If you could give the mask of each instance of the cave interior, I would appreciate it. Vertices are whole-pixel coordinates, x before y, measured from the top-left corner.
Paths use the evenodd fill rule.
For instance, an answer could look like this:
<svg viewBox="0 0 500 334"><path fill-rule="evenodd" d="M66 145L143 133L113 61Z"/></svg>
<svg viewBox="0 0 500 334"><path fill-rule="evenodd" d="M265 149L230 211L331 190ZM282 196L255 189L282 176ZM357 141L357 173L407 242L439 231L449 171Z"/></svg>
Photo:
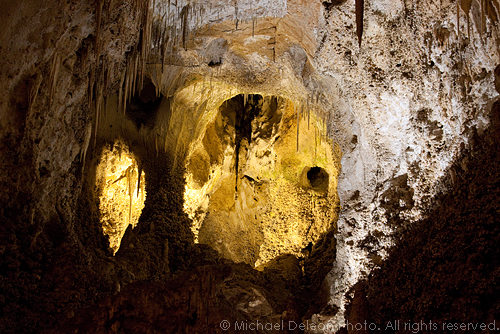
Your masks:
<svg viewBox="0 0 500 334"><path fill-rule="evenodd" d="M499 173L500 103L499 0L389 1L305 0L171 0L19 1L6 0L1 18L6 28L0 34L0 155L0 203L0 333L196 333L285 332L289 333L420 332L496 332L500 326L500 276Z"/></svg>

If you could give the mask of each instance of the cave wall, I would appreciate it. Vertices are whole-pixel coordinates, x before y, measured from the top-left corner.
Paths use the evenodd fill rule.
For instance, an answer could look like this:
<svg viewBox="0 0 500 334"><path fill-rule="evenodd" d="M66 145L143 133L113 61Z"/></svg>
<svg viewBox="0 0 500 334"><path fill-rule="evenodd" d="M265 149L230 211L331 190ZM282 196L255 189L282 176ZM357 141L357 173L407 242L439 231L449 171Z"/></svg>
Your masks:
<svg viewBox="0 0 500 334"><path fill-rule="evenodd" d="M312 317L313 322L342 324L346 291L383 261L393 243L394 232L424 217L435 195L449 190L440 182L458 155L469 145L469 138L489 127L489 110L498 96L498 2L492 1L485 16L475 0L469 14L459 8L460 26L458 22L456 1L379 1L366 3L363 41L360 48L356 36L354 3L350 1L264 1L235 3L219 0L186 22L191 32L177 36L180 47L167 44L170 56L157 59L143 69L164 98L155 125L137 126L130 118L117 116L125 77L144 45L144 27L151 23L139 1L91 3L44 1L8 2L0 17L5 24L0 36L0 150L2 157L0 168L2 230L2 286L4 299L28 298L43 284L72 290L70 278L56 284L39 282L57 276L57 258L64 262L62 273L69 273L68 263L77 262L80 269L99 263L80 285L81 302L98 299L103 293L83 285L87 278L107 276L104 291L117 291L112 280L121 275L127 283L137 279L111 268L107 246L94 216L84 220L77 215L88 208L79 201L86 198L84 156L87 160L86 169L94 167L102 144L123 135L142 158L162 150L173 154L166 165L180 171L191 140L189 136L203 131L207 123L197 122L205 110L215 111L223 101L241 93L280 96L303 104L312 103L319 118L326 120L328 136L342 149L342 170L338 186L341 208L334 258L318 260L330 273L323 284L330 296ZM169 12L167 24L182 32L184 2L179 1L179 7ZM47 312L67 309L68 316L81 305L61 298L59 305L49 307ZM130 268L140 258L129 248L124 249L124 268ZM8 303L3 312L20 312L20 304ZM128 247L142 233L140 229L126 238ZM158 13L169 9L164 3L158 2ZM175 208L182 208L182 200L174 196ZM31 305L49 303L35 299ZM142 274L154 272L154 268L146 268ZM182 192L182 183L172 188ZM58 301L57 293L47 295ZM35 326L36 319L25 326ZM164 263L159 258L151 263Z"/></svg>
<svg viewBox="0 0 500 334"><path fill-rule="evenodd" d="M353 324L366 321L390 332L398 331L393 320L400 320L400 332L406 327L406 331L433 332L439 331L476 332L479 325L491 332L497 331L500 312L498 295L499 285L499 262L498 245L500 237L499 226L496 222L499 172L499 152L497 148L500 128L500 103L496 101L490 114L491 124L481 135L475 134L471 137L469 147L460 153L447 172L449 177L444 181L451 191L437 196L433 200L435 205L429 208L428 216L400 233L386 261L352 288L346 313L346 320ZM356 332L352 326L346 326L342 332Z"/></svg>
<svg viewBox="0 0 500 334"><path fill-rule="evenodd" d="M338 188L342 208L338 224L337 257L329 278L331 289L331 304L341 306L345 293L358 279L367 275L371 268L379 266L393 242L392 235L409 224L425 217L435 195L447 191L442 182L450 166L463 149L469 145L469 138L476 132L481 133L488 127L491 107L498 98L498 92L495 88L495 67L499 64L497 15L490 17L481 25L480 5L474 2L467 21L465 11L460 7L460 26L457 28L457 3L452 1L377 1L366 3L363 41L359 49L355 35L354 2L335 4L325 7L323 24L318 34L324 38L315 56L320 71L335 78L339 84L343 101L331 124L334 133L349 133L344 129L351 126L353 134L349 146L343 146L342 170ZM330 316L318 316L318 322L325 321ZM342 323L341 319L334 317L331 324Z"/></svg>

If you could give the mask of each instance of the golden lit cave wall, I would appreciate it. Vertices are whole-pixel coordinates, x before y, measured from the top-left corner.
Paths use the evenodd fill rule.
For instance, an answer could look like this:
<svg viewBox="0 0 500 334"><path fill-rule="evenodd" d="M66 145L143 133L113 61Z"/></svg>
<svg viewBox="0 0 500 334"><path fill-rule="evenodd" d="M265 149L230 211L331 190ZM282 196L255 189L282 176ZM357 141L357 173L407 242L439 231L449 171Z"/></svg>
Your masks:
<svg viewBox="0 0 500 334"><path fill-rule="evenodd" d="M262 99L262 112L252 120L252 138L250 142L243 140L239 152L238 177L236 181L236 164L234 116L231 112L231 101L224 102L199 138L192 143L186 162L185 210L193 220L192 230L198 242L210 245L224 256L238 262L245 262L258 267L283 254L293 254L300 257L305 255L303 250L311 243L315 243L322 234L333 228L338 216L339 202L337 192L337 179L340 169L341 150L327 138L325 123L312 112L284 99L269 96ZM297 110L299 114L298 149L297 151ZM239 101L250 99L244 96Z"/></svg>
<svg viewBox="0 0 500 334"><path fill-rule="evenodd" d="M139 170L137 162L134 156L130 151L127 145L120 141L117 141L112 145L105 146L103 150L96 171L96 191L99 201L99 214L104 234L108 236L110 246L115 253L119 249L121 240L126 230L129 225L136 226L144 206L145 198L145 174L141 171L140 183L138 178Z"/></svg>

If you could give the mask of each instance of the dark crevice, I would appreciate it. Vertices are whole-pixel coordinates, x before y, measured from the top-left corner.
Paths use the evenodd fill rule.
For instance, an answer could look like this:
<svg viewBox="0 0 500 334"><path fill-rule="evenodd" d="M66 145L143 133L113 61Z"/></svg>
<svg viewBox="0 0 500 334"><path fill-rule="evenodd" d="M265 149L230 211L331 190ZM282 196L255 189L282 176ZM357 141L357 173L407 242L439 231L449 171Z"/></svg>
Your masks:
<svg viewBox="0 0 500 334"><path fill-rule="evenodd" d="M135 124L139 128L144 125L153 128L157 112L163 98L162 93L157 97L156 88L152 81L146 77L144 79L144 86L140 93L133 97L126 109L126 114Z"/></svg>
<svg viewBox="0 0 500 334"><path fill-rule="evenodd" d="M235 136L234 135L235 158L235 197L237 196L239 175L239 170L240 150L243 142L245 139L247 144L250 144L252 140L252 123L255 118L262 113L263 99L262 95L257 95L251 94L247 96L240 94L225 102L220 112L234 122Z"/></svg>

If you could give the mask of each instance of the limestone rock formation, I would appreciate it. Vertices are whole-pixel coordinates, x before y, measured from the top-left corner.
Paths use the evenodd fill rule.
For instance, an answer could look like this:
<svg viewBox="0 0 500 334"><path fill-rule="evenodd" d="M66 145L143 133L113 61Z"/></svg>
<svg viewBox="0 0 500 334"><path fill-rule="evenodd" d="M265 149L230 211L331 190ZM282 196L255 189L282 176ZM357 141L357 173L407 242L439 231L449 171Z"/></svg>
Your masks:
<svg viewBox="0 0 500 334"><path fill-rule="evenodd" d="M0 16L3 27L0 37L0 249L0 333L66 332L131 333L223 332L222 321L227 320L233 333L257 321L284 326L277 331L320 333L353 331L345 322L370 321L381 325L397 318L418 321L427 319L486 322L498 319L498 236L498 113L500 85L499 27L500 7L498 0L349 1L345 0L173 0L5 1ZM255 332L270 332L269 328L256 328Z"/></svg>

